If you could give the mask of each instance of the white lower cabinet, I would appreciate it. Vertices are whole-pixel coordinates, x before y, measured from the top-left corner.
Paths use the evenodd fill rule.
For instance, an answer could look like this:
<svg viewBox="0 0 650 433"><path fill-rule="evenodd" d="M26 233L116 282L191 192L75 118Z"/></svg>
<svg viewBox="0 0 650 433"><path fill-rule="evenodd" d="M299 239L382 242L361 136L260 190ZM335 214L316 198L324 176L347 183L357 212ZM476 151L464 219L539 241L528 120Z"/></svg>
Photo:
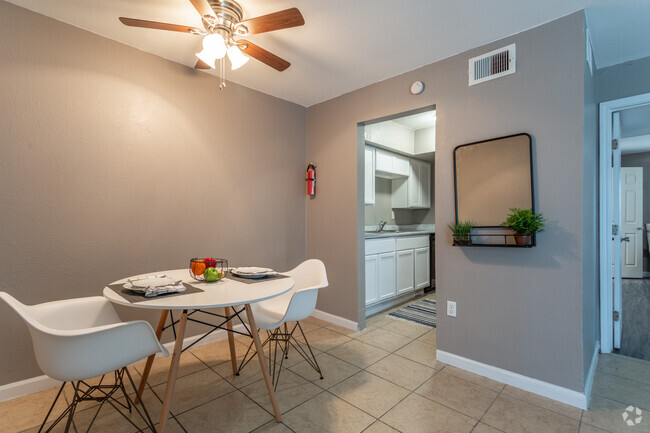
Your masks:
<svg viewBox="0 0 650 433"><path fill-rule="evenodd" d="M413 271L414 267L414 250L412 249L407 250L397 251L396 256L396 269L397 291L398 295L414 291L414 275Z"/></svg>
<svg viewBox="0 0 650 433"><path fill-rule="evenodd" d="M365 272L366 286L366 306L389 300L425 287L429 286L429 235L425 236L407 236L387 238L370 239L366 240Z"/></svg>
<svg viewBox="0 0 650 433"><path fill-rule="evenodd" d="M395 252L389 252L389 253L378 254L378 292L380 301L394 297L396 294L396 282L395 278L396 274L396 267Z"/></svg>
<svg viewBox="0 0 650 433"><path fill-rule="evenodd" d="M374 303L379 301L378 290L378 255L371 255L365 257L365 265L366 287L366 291L365 295L366 301L366 305Z"/></svg>
<svg viewBox="0 0 650 433"><path fill-rule="evenodd" d="M418 289L428 287L430 284L430 251L429 246L425 248L419 248L414 250L415 257L414 262L414 268L415 288Z"/></svg>

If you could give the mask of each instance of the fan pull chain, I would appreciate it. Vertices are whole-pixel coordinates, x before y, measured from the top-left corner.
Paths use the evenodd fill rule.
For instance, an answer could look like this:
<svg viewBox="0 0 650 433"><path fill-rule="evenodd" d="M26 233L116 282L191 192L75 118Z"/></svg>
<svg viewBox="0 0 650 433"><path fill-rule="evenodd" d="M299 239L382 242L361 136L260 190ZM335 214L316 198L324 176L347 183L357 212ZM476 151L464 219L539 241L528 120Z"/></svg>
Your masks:
<svg viewBox="0 0 650 433"><path fill-rule="evenodd" d="M225 69L226 71L225 64L225 57L224 57L220 59L220 70L221 82L218 89L222 90L226 87L225 76Z"/></svg>

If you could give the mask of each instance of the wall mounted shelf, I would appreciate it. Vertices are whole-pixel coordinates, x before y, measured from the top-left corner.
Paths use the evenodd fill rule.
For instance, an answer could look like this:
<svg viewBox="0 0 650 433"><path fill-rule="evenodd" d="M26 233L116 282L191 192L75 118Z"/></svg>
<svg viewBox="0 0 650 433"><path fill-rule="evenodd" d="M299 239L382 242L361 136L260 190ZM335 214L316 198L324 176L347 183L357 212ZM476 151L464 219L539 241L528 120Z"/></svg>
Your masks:
<svg viewBox="0 0 650 433"><path fill-rule="evenodd" d="M501 234L477 234L459 235L453 234L453 241L452 246L467 247L486 247L509 248L531 248L536 246L536 236L533 234L529 245L519 246L515 244L515 234L509 233L505 233Z"/></svg>

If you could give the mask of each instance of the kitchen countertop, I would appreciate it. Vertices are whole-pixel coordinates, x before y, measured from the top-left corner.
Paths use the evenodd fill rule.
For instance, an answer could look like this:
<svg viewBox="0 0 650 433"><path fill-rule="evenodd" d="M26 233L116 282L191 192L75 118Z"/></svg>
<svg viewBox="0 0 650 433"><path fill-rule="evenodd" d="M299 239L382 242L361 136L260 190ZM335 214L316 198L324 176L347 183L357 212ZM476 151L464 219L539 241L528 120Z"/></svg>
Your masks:
<svg viewBox="0 0 650 433"><path fill-rule="evenodd" d="M409 229L390 232L392 231L372 232L365 232L365 239L387 238L390 237L415 236L418 235L427 235L433 233L435 233L435 229L425 230L407 230Z"/></svg>

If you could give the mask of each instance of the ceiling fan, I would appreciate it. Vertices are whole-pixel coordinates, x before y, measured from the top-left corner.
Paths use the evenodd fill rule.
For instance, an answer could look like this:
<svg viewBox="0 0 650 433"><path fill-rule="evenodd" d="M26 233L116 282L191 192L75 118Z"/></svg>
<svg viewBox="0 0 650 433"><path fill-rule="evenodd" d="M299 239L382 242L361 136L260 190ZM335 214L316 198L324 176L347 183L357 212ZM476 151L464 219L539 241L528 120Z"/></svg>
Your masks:
<svg viewBox="0 0 650 433"><path fill-rule="evenodd" d="M284 71L290 66L289 62L246 40L240 38L248 35L259 34L304 25L304 19L298 8L292 8L250 19L243 19L243 9L237 2L230 0L189 0L202 17L203 29L195 27L122 17L118 18L122 23L128 26L180 32L203 36L203 50L196 54L199 59L194 68L201 69L216 68L216 60L222 59L227 55L231 62L233 70L239 68L249 60L248 56L252 57L279 71Z"/></svg>

